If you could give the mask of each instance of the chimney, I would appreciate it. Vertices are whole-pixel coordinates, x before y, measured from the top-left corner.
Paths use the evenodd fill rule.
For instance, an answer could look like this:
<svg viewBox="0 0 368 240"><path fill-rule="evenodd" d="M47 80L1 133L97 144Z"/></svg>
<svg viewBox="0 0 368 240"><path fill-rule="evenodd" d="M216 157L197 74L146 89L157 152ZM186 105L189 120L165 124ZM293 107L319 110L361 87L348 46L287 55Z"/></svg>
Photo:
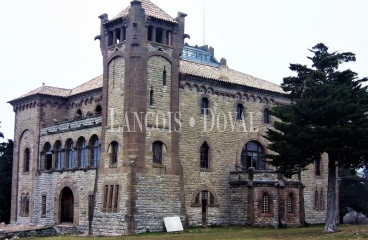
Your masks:
<svg viewBox="0 0 368 240"><path fill-rule="evenodd" d="M227 63L225 58L221 58L220 63L220 79L227 80L229 80L228 72L228 68Z"/></svg>

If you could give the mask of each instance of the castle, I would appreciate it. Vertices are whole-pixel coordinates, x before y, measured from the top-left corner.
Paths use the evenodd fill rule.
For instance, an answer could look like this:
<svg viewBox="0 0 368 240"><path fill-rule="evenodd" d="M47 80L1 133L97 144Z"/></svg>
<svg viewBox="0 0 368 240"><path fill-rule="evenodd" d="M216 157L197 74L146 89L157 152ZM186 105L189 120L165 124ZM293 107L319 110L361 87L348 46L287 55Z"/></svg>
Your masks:
<svg viewBox="0 0 368 240"><path fill-rule="evenodd" d="M227 65L226 59L216 60L213 47L189 46L183 42L189 36L185 32L185 14L180 12L173 18L148 0L133 0L129 6L114 18L109 19L107 14L100 15L101 30L98 36L103 60L103 74L73 89L43 86L10 101L15 113L15 139L12 190L11 222L55 225L67 223L82 232L88 231L96 235L123 235L164 230L163 217L179 216L184 226L236 225L241 226L295 226L324 223L326 211L327 162L324 155L304 172L296 174L291 178L286 178L263 161L267 143L262 134L275 120L267 111L274 106L289 103L282 96L283 90L277 85L231 69Z"/></svg>

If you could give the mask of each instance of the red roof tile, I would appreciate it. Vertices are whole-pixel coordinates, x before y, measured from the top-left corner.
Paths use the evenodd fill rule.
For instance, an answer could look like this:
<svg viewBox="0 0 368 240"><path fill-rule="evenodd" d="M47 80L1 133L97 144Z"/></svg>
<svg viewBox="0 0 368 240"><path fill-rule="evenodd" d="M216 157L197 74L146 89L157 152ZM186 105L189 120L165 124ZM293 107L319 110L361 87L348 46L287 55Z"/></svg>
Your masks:
<svg viewBox="0 0 368 240"><path fill-rule="evenodd" d="M175 23L177 23L178 22L174 19L172 17L150 1L148 0L142 0L142 4L141 5L142 7L145 11L146 15L159 19ZM109 20L112 21L127 16L131 6L129 6L126 8L116 16Z"/></svg>
<svg viewBox="0 0 368 240"><path fill-rule="evenodd" d="M285 93L279 85L260 79L247 74L242 73L228 68L228 80L220 79L220 68L215 67L199 63L184 60L180 60L180 72L183 73L201 77L211 79L217 80L219 81L232 83L246 86L265 90L274 92Z"/></svg>

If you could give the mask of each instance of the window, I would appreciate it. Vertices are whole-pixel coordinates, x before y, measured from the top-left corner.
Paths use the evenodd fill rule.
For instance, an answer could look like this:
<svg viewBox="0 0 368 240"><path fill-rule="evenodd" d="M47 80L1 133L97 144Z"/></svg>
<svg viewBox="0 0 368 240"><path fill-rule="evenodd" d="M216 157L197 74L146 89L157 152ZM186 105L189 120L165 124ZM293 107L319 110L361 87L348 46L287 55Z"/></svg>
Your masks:
<svg viewBox="0 0 368 240"><path fill-rule="evenodd" d="M244 107L243 109L243 104L237 104L236 111L236 119L238 120L242 120L243 118L243 111Z"/></svg>
<svg viewBox="0 0 368 240"><path fill-rule="evenodd" d="M62 145L60 141L57 141L55 144L55 149L54 153L55 157L55 169L62 169L63 167L63 154Z"/></svg>
<svg viewBox="0 0 368 240"><path fill-rule="evenodd" d="M110 161L112 166L116 166L117 165L118 155L118 143L115 141L113 141L110 146L111 147L110 152Z"/></svg>
<svg viewBox="0 0 368 240"><path fill-rule="evenodd" d="M321 187L320 191L319 191L316 186L314 200L315 201L314 204L314 209L317 210L324 210L324 197L323 190Z"/></svg>
<svg viewBox="0 0 368 240"><path fill-rule="evenodd" d="M100 105L97 105L95 109L95 115L101 115L102 113L102 109Z"/></svg>
<svg viewBox="0 0 368 240"><path fill-rule="evenodd" d="M194 205L191 206L197 207L201 206L204 200L207 202L205 203L212 207L215 206L215 198L213 194L210 191L206 190L201 190L196 196L194 201Z"/></svg>
<svg viewBox="0 0 368 240"><path fill-rule="evenodd" d="M315 161L315 175L317 176L321 176L321 159L319 159Z"/></svg>
<svg viewBox="0 0 368 240"><path fill-rule="evenodd" d="M157 28L156 29L156 42L159 43L163 43L163 38L162 40L163 35L162 37L163 33L163 29Z"/></svg>
<svg viewBox="0 0 368 240"><path fill-rule="evenodd" d="M41 201L41 218L45 218L46 216L46 196L42 196Z"/></svg>
<svg viewBox="0 0 368 240"><path fill-rule="evenodd" d="M79 108L76 113L76 118L82 118L82 112Z"/></svg>
<svg viewBox="0 0 368 240"><path fill-rule="evenodd" d="M242 169L248 169L249 167L253 167L258 170L262 170L266 168L264 160L264 153L263 149L260 144L254 141L251 141L244 145L244 146L241 153L241 159Z"/></svg>
<svg viewBox="0 0 368 240"><path fill-rule="evenodd" d="M51 170L52 168L52 158L51 145L48 141L45 145L44 150L45 154L44 152L44 170Z"/></svg>
<svg viewBox="0 0 368 240"><path fill-rule="evenodd" d="M97 136L95 135L92 139L91 157L91 159L90 161L91 167L96 167L99 161L100 157L100 142Z"/></svg>
<svg viewBox="0 0 368 240"><path fill-rule="evenodd" d="M209 165L209 144L208 146L207 142L204 142L200 148L200 168L203 169L208 169Z"/></svg>
<svg viewBox="0 0 368 240"><path fill-rule="evenodd" d="M150 96L150 107L152 108L154 103L153 98L153 88L151 85Z"/></svg>
<svg viewBox="0 0 368 240"><path fill-rule="evenodd" d="M209 101L208 98L202 98L201 101L201 114L205 115L209 115L208 114Z"/></svg>
<svg viewBox="0 0 368 240"><path fill-rule="evenodd" d="M28 217L29 215L29 194L27 193L22 193L21 196L21 203L20 216L24 217Z"/></svg>
<svg viewBox="0 0 368 240"><path fill-rule="evenodd" d="M264 109L264 123L266 124L270 124L270 122L269 109Z"/></svg>
<svg viewBox="0 0 368 240"><path fill-rule="evenodd" d="M89 195L88 198L88 214L89 220L91 220L93 215L93 205L94 195Z"/></svg>
<svg viewBox="0 0 368 240"><path fill-rule="evenodd" d="M78 157L79 167L81 168L85 168L87 164L87 153L86 142L84 138L83 137L79 139Z"/></svg>
<svg viewBox="0 0 368 240"><path fill-rule="evenodd" d="M163 143L159 141L155 141L157 142L153 142L152 147L153 161L154 165L155 163L158 164L162 164L162 149Z"/></svg>
<svg viewBox="0 0 368 240"><path fill-rule="evenodd" d="M166 85L166 68L164 65L163 76L163 85Z"/></svg>
<svg viewBox="0 0 368 240"><path fill-rule="evenodd" d="M111 212L115 213L118 211L119 195L119 185L105 185L104 195L103 210L105 212Z"/></svg>
<svg viewBox="0 0 368 240"><path fill-rule="evenodd" d="M293 210L293 204L294 198L293 193L291 193L288 195L287 202L287 213L291 213L295 212Z"/></svg>
<svg viewBox="0 0 368 240"><path fill-rule="evenodd" d="M29 148L26 148L24 152L24 172L29 172L30 162L30 152Z"/></svg>
<svg viewBox="0 0 368 240"><path fill-rule="evenodd" d="M317 189L315 192L315 209L318 210L319 208L319 195Z"/></svg>
<svg viewBox="0 0 368 240"><path fill-rule="evenodd" d="M267 193L264 193L262 199L262 213L270 213L270 209L269 196Z"/></svg>
<svg viewBox="0 0 368 240"><path fill-rule="evenodd" d="M75 154L74 145L72 140L69 140L67 144L67 168L71 169L74 168L74 164L75 160L74 161L75 157L74 159Z"/></svg>

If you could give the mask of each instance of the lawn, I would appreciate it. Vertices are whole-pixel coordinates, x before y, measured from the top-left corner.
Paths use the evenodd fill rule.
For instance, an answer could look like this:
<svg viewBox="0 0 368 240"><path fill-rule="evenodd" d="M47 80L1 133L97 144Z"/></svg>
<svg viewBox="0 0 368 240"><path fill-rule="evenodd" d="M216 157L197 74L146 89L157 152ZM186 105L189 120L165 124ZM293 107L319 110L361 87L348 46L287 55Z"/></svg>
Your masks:
<svg viewBox="0 0 368 240"><path fill-rule="evenodd" d="M230 239L234 240L241 239L263 239L261 240L270 239L368 239L368 230L367 226L340 225L338 232L331 234L322 234L323 226L319 226L314 226L302 228L275 229L271 228L243 228L237 227L215 228L192 228L179 233L149 233L132 236L114 237L98 237L98 240L116 240L114 239L138 240L142 239L153 240L157 239L162 240L168 239L183 240L217 240ZM81 237L72 235L70 236L60 236L36 238L32 239L53 240L70 240L81 239Z"/></svg>

